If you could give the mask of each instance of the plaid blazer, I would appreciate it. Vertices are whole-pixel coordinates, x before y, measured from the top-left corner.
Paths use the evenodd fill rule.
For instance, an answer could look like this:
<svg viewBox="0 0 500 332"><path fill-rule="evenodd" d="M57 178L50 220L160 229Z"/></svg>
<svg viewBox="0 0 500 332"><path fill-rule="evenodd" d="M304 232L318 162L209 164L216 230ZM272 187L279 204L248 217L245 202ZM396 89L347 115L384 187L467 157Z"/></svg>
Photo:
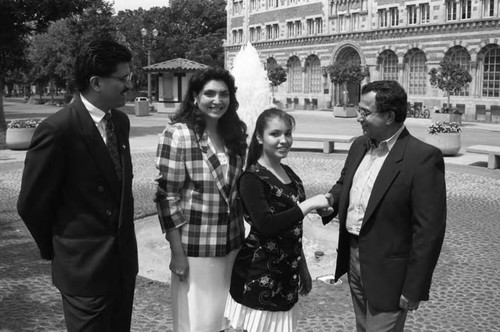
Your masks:
<svg viewBox="0 0 500 332"><path fill-rule="evenodd" d="M237 180L242 172L244 160L241 156L229 155L228 184L224 178L223 169L220 164L208 135L204 133L199 142L194 131L185 124L177 123L172 125L168 125L160 137L157 151L156 166L160 173L157 179L157 189L155 201L157 205L158 214L163 233L174 228L179 228L184 250L187 256L196 257L216 257L225 256L231 251L240 247L244 237L243 217L242 206L237 194Z"/></svg>

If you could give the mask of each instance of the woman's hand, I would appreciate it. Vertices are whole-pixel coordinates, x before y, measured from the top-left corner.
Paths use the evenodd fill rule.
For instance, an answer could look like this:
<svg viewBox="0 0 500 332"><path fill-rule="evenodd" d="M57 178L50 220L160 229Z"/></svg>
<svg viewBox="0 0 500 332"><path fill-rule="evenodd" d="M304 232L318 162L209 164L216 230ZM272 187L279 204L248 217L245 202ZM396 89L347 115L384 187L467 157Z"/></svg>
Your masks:
<svg viewBox="0 0 500 332"><path fill-rule="evenodd" d="M184 253L176 254L175 255L172 251L171 258L169 268L172 272L174 274L178 276L181 282L187 279L189 271L189 264L186 256Z"/></svg>
<svg viewBox="0 0 500 332"><path fill-rule="evenodd" d="M324 208L318 208L317 211L318 215L322 217L325 217L333 213L333 205L334 201L333 197L331 193L327 193L326 195L325 193L325 197L328 201L329 206Z"/></svg>
<svg viewBox="0 0 500 332"><path fill-rule="evenodd" d="M303 265L300 270L299 292L299 293L302 297L303 296L307 295L312 289L312 279L308 269L306 265Z"/></svg>
<svg viewBox="0 0 500 332"><path fill-rule="evenodd" d="M171 251L171 261L169 267L173 274L177 275L181 282L187 279L189 271L189 264L185 253L182 246L180 233L178 229L171 229L166 234L166 238L169 242Z"/></svg>
<svg viewBox="0 0 500 332"><path fill-rule="evenodd" d="M320 194L312 197L299 204L299 206L301 209L304 215L305 215L312 211L312 210L323 209L325 210L325 213L330 210L333 211L330 204L333 200L330 193L326 193L328 194ZM328 214L330 213L332 212L328 212Z"/></svg>

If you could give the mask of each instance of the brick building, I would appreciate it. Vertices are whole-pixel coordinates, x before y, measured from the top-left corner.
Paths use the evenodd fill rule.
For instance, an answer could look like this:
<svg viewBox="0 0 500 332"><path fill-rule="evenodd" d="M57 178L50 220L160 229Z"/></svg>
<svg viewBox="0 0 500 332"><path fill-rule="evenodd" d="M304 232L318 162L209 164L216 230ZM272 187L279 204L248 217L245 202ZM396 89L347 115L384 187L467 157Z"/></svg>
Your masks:
<svg viewBox="0 0 500 332"><path fill-rule="evenodd" d="M275 89L274 97L283 107L312 109L328 108L340 102L340 88L331 83L325 72L324 68L336 61L357 62L365 69L368 75L363 83L381 79L397 79L406 89L411 102L421 102L429 108L438 107L446 102L445 92L430 86L428 71L438 66L439 62L445 58L450 58L468 68L474 80L466 89L451 98L452 105L465 104L464 120L476 120L476 105L484 105L491 120L490 109L500 104L500 0L368 0L227 0L228 26L225 47L226 66L230 68L233 60L242 45L249 41L258 51L263 63L275 62L287 70L287 81ZM351 84L347 87L348 101L353 104L358 103L360 86Z"/></svg>

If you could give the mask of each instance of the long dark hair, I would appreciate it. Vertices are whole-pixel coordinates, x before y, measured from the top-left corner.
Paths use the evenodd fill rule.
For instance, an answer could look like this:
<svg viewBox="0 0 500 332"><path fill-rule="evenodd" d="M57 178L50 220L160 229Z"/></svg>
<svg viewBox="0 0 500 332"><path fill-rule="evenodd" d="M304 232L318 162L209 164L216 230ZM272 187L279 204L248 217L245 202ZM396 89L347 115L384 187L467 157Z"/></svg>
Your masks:
<svg viewBox="0 0 500 332"><path fill-rule="evenodd" d="M239 104L236 98L236 89L234 77L225 69L217 68L207 68L194 73L189 82L188 88L181 106L179 109L171 118L172 123L185 123L188 127L192 128L200 139L206 128L206 123L201 113L198 108L194 103L194 97L200 93L208 82L213 80L218 81L222 81L228 86L230 101L227 111L219 120L217 125L217 129L224 141L225 145L231 154L245 156L247 146L246 139L247 136L246 131L247 128L244 122L240 120L237 111Z"/></svg>
<svg viewBox="0 0 500 332"><path fill-rule="evenodd" d="M295 119L291 115L280 109L276 108L270 108L263 111L259 116L256 121L255 128L249 147L245 170L247 170L253 165L254 165L261 156L263 151L263 146L257 141L257 136L263 137L264 130L267 126L268 122L275 118L278 118L282 120L293 130L295 127Z"/></svg>

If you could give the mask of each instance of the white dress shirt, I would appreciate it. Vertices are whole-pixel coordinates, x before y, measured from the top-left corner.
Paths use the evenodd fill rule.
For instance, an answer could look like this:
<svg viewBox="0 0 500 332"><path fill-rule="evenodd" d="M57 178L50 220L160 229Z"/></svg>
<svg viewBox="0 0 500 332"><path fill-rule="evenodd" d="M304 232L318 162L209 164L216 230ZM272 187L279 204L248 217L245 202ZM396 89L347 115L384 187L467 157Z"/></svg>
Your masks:
<svg viewBox="0 0 500 332"><path fill-rule="evenodd" d="M106 120L104 120L104 117L107 112L104 111L96 107L92 104L80 94L81 99L84 105L89 113L105 143L107 142L106 133Z"/></svg>
<svg viewBox="0 0 500 332"><path fill-rule="evenodd" d="M403 124L394 135L388 139L381 142L377 148L373 143L365 155L356 172L353 178L353 183L350 191L349 204L347 215L346 227L348 232L354 235L359 236L367 205L376 179L385 161L388 154L394 145L399 136L405 127Z"/></svg>

